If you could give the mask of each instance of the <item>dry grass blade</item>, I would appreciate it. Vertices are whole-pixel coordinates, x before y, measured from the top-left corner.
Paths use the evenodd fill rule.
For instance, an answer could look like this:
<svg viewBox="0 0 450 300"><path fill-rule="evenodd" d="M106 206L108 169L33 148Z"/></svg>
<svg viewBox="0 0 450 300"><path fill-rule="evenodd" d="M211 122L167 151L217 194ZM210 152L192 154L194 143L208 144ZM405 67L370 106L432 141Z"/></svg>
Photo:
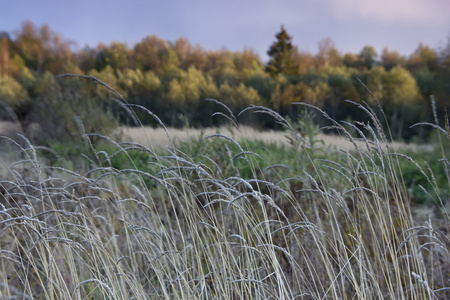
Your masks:
<svg viewBox="0 0 450 300"><path fill-rule="evenodd" d="M307 104L300 104L321 113L332 124L326 128L338 129L356 147L345 151L330 147L317 148L315 126L300 133L293 124L271 109L256 105L244 110L240 114L250 111L271 116L295 138L302 137L304 142L281 147L260 142L239 141L218 132L175 147L167 129L159 118L143 106L123 104L130 110L139 109L153 117L164 130L172 147L155 151L138 143L117 142L104 135L93 133L85 134L80 121L80 131L91 145L75 155L86 158L77 164L61 155L57 161L41 156L47 153L24 138L19 142L6 138L1 139L20 152L10 161L1 161L7 171L0 180L0 291L3 298L49 299L383 299L448 299L450 295L447 278L450 261L449 214L440 189L441 179L431 163L423 167L410 155L381 149L384 133L375 113L369 108L355 103L367 116L368 123L337 122L322 110ZM411 190L416 187L444 201L431 208L411 205ZM399 169L400 161L417 169L421 180L413 187L406 186ZM240 130L231 110L216 100L211 100L225 108L223 115ZM105 85L90 77L65 74L69 77L80 77ZM442 166L450 165L444 156ZM420 213L429 215L424 222Z"/></svg>

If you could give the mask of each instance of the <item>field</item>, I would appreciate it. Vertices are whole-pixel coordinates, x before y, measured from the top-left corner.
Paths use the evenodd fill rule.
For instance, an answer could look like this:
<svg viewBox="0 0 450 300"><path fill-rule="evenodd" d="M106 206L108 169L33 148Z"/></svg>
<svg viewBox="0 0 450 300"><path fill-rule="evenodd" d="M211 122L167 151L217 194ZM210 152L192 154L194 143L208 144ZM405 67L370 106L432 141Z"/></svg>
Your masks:
<svg viewBox="0 0 450 300"><path fill-rule="evenodd" d="M313 112L322 115L321 111L307 105L309 110L292 123L264 107L253 107L253 111L271 115L286 129L282 132L260 133L239 125L231 114L226 116L230 121L230 126L208 132L167 130L163 124L156 130L144 127L122 128L121 137L110 138L96 134L82 133L83 141L73 146L56 145L51 149L30 144L26 138L2 138L0 192L0 299L346 299L450 299L450 237L448 155L450 136L448 128L436 129L435 144L424 146L387 143L389 131L370 109L354 106L372 118L370 123L339 123L323 115L339 135L332 137L323 134L313 123Z"/></svg>
<svg viewBox="0 0 450 300"><path fill-rule="evenodd" d="M211 128L200 129L190 128L185 129L171 128L166 128L172 141L177 145L184 143L202 136L206 136L219 133L241 140L252 141L259 141L270 144L275 144L279 146L284 146L289 145L289 140L282 131L270 130L258 130L252 127L246 126L239 126L239 133L229 127ZM119 132L122 137L121 140L135 142L150 148L161 149L166 147L171 144L167 137L166 131L162 128L144 127L121 127ZM339 135L325 134L319 131L315 138L322 141L322 146L334 146L341 149L352 148L354 142L360 147L365 147L365 142L361 140L350 141L349 139ZM383 145L393 149L406 150L411 150L415 152L429 152L434 150L434 146L429 144L424 145L410 144L398 142L390 142Z"/></svg>

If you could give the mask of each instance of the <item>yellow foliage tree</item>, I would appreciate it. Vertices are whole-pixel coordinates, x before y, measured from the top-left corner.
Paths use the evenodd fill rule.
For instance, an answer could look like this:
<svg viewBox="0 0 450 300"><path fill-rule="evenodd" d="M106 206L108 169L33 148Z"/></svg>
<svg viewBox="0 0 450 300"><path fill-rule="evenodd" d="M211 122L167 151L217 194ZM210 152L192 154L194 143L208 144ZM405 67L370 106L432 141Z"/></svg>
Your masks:
<svg viewBox="0 0 450 300"><path fill-rule="evenodd" d="M27 93L24 88L20 84L20 83L13 78L8 76L2 76L0 79L0 101L4 102L12 108L16 108L30 100L29 99Z"/></svg>
<svg viewBox="0 0 450 300"><path fill-rule="evenodd" d="M418 88L416 81L412 75L404 68L398 65L385 74L383 82L383 97L387 104L401 105L402 104L413 104L418 103L421 99L421 95Z"/></svg>

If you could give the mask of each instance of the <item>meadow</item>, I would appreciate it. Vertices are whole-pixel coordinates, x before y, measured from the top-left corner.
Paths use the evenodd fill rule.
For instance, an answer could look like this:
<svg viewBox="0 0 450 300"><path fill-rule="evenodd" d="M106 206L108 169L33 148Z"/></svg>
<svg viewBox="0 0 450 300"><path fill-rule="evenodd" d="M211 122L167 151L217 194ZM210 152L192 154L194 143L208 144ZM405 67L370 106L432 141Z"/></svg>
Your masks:
<svg viewBox="0 0 450 300"><path fill-rule="evenodd" d="M251 106L241 113L270 116L285 130L271 133L277 138L256 138L257 134L239 125L235 115L220 102L214 102L225 111L214 116L228 120L228 126L211 132L188 132L172 134L158 118L143 107L134 107L155 118L162 137L146 127L124 128L121 136L110 137L84 131L80 120L80 142L75 145L56 144L51 148L34 145L23 135L16 138L2 137L0 188L0 299L396 299L450 299L450 223L449 128L431 124L436 130L433 145L421 148L389 143L390 135L380 107L377 113L363 104L352 103L355 109L369 118L370 122L338 122L316 107L303 103L294 104L305 108L296 120L290 120L263 106ZM323 133L332 130L343 144L330 142ZM312 120L322 117L328 125L319 129Z"/></svg>
<svg viewBox="0 0 450 300"><path fill-rule="evenodd" d="M275 130L259 130L253 127L245 125L240 125L238 132L227 126L202 128L166 128L142 127L129 127L125 126L118 129L118 133L121 141L127 141L136 142L149 148L161 149L171 145L171 141L167 139L166 129L175 146L197 139L200 137L220 133L235 138L239 141L243 140L248 141L259 141L265 144L274 144L281 147L290 145L290 141L283 131ZM365 143L363 140L351 140L340 135L326 134L318 130L314 135L316 140L320 141L320 144L326 147L329 146L345 149L348 147L352 147L354 142L359 147L364 147ZM401 151L424 152L432 152L435 147L431 144L421 144L392 141L385 143L381 142L383 146L398 149Z"/></svg>

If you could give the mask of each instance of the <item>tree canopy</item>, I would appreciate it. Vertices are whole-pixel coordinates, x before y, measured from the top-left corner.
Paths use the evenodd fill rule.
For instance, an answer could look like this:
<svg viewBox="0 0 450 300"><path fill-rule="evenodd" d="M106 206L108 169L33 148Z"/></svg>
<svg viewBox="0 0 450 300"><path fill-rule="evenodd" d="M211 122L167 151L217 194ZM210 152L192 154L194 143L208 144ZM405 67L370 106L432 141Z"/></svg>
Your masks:
<svg viewBox="0 0 450 300"><path fill-rule="evenodd" d="M95 76L120 92L129 102L141 105L151 110L168 126L183 126L181 119L188 120L191 126L208 126L220 124L220 118L209 117L219 108L203 99L215 98L224 102L236 113L248 105L264 105L284 115L296 116L291 102L306 102L316 105L332 116L344 119L358 117L355 109L343 100L365 101L371 105L377 105L372 95L385 106L384 110L395 123L406 122L405 126L398 125L394 133L398 137L408 138L408 134L402 129L419 121L426 121L431 109L429 98L431 94L435 96L439 117L444 120L443 108L448 105L450 69L450 40L444 50L438 51L421 44L409 57L400 55L397 51L385 48L379 58L374 46L366 46L358 53L341 53L329 38L321 41L317 55L297 48L284 27L275 35L275 40L268 51L270 59L265 65L259 56L250 48L235 53L224 49L214 51L191 45L187 39L181 38L173 42L165 41L154 35L149 35L134 45L115 42L108 45L86 46L77 50L70 47L71 43L46 26L36 27L32 22L25 22L15 35L4 32L0 33L0 101L14 110L24 127L37 122L49 135L56 126L51 126L46 115L46 107L52 111L52 117L70 118L61 123L68 128L50 135L59 139L64 133L74 136L77 128L72 115L85 116L86 128L96 128L92 113L82 111L89 108L104 120L114 116L127 125L130 121L122 107L112 100L109 91L88 81L56 79L55 75L67 72ZM155 120L147 114L139 114L143 124L156 125ZM62 99L78 101L72 107ZM371 94L359 83L358 78L371 90ZM272 123L265 126L277 126ZM98 109L93 109L97 102Z"/></svg>
<svg viewBox="0 0 450 300"><path fill-rule="evenodd" d="M287 32L283 25L281 27L281 31L276 34L276 41L272 44L267 52L270 58L270 59L266 66L266 71L272 75L283 74L289 75L294 72L293 67L293 55L294 47L292 43L292 38Z"/></svg>

